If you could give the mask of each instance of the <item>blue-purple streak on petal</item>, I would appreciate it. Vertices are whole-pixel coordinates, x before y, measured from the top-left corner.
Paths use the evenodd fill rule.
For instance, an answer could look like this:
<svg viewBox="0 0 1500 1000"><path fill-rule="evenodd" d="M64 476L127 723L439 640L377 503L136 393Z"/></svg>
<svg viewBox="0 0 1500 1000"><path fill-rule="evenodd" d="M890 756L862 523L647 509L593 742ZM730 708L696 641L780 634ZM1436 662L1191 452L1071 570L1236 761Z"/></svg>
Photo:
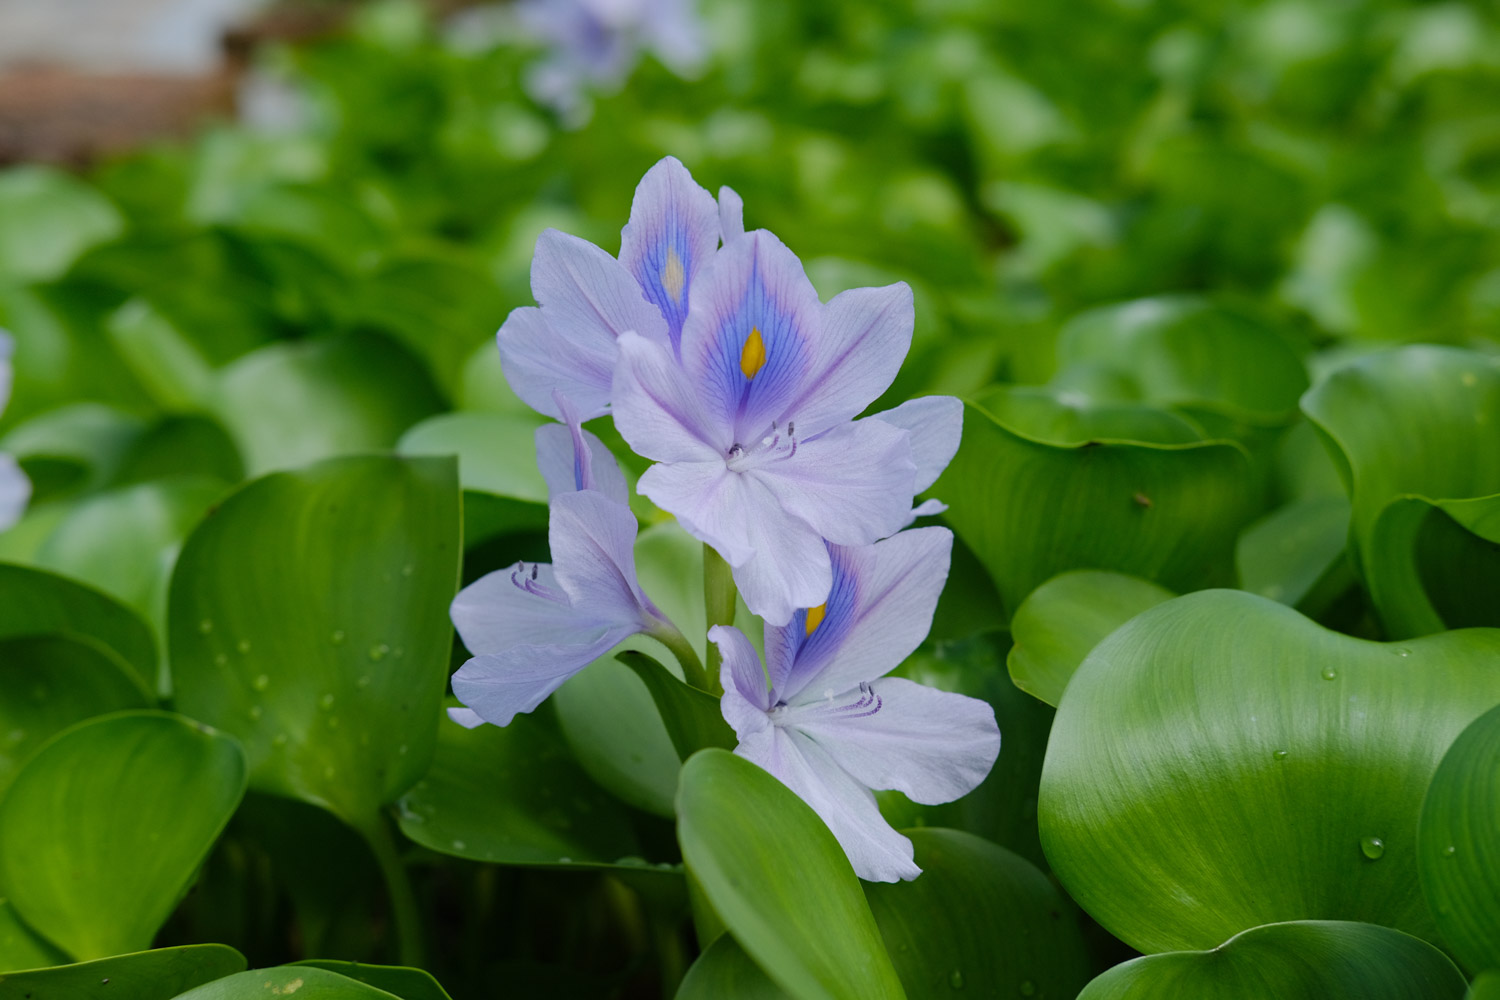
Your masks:
<svg viewBox="0 0 1500 1000"><path fill-rule="evenodd" d="M963 422L963 406L959 399L949 396L929 396L912 399L890 410L874 414L871 418L907 430L911 436L911 451L916 470L914 493L919 493L931 487L953 459L961 442Z"/></svg>
<svg viewBox="0 0 1500 1000"><path fill-rule="evenodd" d="M797 417L785 412L788 403L801 396L813 373L811 366L822 323L822 306L797 257L770 233L759 229L727 244L702 271L683 330L681 351L683 370L702 396L704 413L713 423L712 439L726 438L747 448L774 432L772 426ZM750 378L742 368L742 353L753 331L757 331L764 346L764 362Z"/></svg>
<svg viewBox="0 0 1500 1000"><path fill-rule="evenodd" d="M620 261L638 282L647 300L656 305L665 321L672 348L676 352L696 277L718 247L720 232L718 209L712 196L692 179L690 172L677 160L669 155L648 170L636 189L629 222L622 231Z"/></svg>
<svg viewBox="0 0 1500 1000"><path fill-rule="evenodd" d="M598 492L621 505L628 505L628 489L624 476L609 449L595 436L579 425L570 403L558 395L557 403L565 418L565 424L548 424L536 429L535 438L538 467L548 487L549 499L565 493L588 489Z"/></svg>
<svg viewBox="0 0 1500 1000"><path fill-rule="evenodd" d="M668 348L628 333L619 340L620 358L613 377L614 419L617 429L635 452L654 461L672 463L713 461L722 465L730 445L727 428L714 429L705 414L698 392L674 359Z"/></svg>
<svg viewBox="0 0 1500 1000"><path fill-rule="evenodd" d="M992 707L985 701L928 687L902 678L884 678L862 685L857 699L848 694L837 707L811 701L786 709L787 725L801 730L823 747L837 765L866 787L898 790L917 803L932 805L952 801L972 791L989 773L999 754L1001 738Z"/></svg>
<svg viewBox="0 0 1500 1000"><path fill-rule="evenodd" d="M799 397L787 404L786 416L795 420L802 436L812 436L857 417L892 384L909 350L914 328L914 302L911 288L903 282L883 287L849 289L839 294L824 307L822 330L809 362L812 373Z"/></svg>
<svg viewBox="0 0 1500 1000"><path fill-rule="evenodd" d="M778 687L778 698L794 705L843 692L889 673L913 652L929 632L937 603L948 576L953 536L947 528L929 527L905 531L870 546L851 547L829 546L835 581L822 621L811 636L780 635L785 629L766 627L767 656L790 649L791 660L772 663L772 675L786 678Z"/></svg>
<svg viewBox="0 0 1500 1000"><path fill-rule="evenodd" d="M726 245L745 235L743 216L743 199L732 189L724 185L718 192L718 208L722 243Z"/></svg>

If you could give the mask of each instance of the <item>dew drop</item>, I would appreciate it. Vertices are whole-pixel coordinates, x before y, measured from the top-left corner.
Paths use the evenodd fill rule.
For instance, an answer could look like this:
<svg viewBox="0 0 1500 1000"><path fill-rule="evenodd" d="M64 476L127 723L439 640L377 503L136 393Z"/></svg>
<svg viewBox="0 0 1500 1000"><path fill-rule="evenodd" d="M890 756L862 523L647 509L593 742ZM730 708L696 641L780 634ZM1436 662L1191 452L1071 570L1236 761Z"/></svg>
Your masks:
<svg viewBox="0 0 1500 1000"><path fill-rule="evenodd" d="M464 841L455 839L452 842L453 849L458 850L465 850L467 845Z"/></svg>
<svg viewBox="0 0 1500 1000"><path fill-rule="evenodd" d="M1393 651L1398 657L1407 657L1411 655L1411 650L1406 647L1396 647Z"/></svg>
<svg viewBox="0 0 1500 1000"><path fill-rule="evenodd" d="M223 667L228 665L228 656L223 653L219 653L214 658L214 663L218 666Z"/></svg>
<svg viewBox="0 0 1500 1000"><path fill-rule="evenodd" d="M956 990L964 987L964 978L961 970L955 969L950 974L949 979L950 987Z"/></svg>
<svg viewBox="0 0 1500 1000"><path fill-rule="evenodd" d="M1334 680L1337 676L1337 672L1333 667L1328 667L1323 669L1321 676L1326 680Z"/></svg>
<svg viewBox="0 0 1500 1000"><path fill-rule="evenodd" d="M357 687L362 689L367 687L371 684L371 679L369 675L362 675L356 680Z"/></svg>
<svg viewBox="0 0 1500 1000"><path fill-rule="evenodd" d="M334 630L331 635L331 642L335 645L340 645L345 641L346 635L343 630Z"/></svg>
<svg viewBox="0 0 1500 1000"><path fill-rule="evenodd" d="M249 717L253 720L259 720L263 714L263 707L256 705L249 708Z"/></svg>
<svg viewBox="0 0 1500 1000"><path fill-rule="evenodd" d="M330 780L336 779L337 769L332 765L325 767L324 772L325 779Z"/></svg>
<svg viewBox="0 0 1500 1000"><path fill-rule="evenodd" d="M198 629L201 634L206 635L212 632L214 626L212 621L208 619L205 619L199 622Z"/></svg>
<svg viewBox="0 0 1500 1000"><path fill-rule="evenodd" d="M1274 751L1273 756L1275 760L1280 761L1285 760L1289 752L1283 749Z"/></svg>
<svg viewBox="0 0 1500 1000"><path fill-rule="evenodd" d="M403 577L411 577L414 571L414 565L410 564L407 564L402 567L401 573Z"/></svg>
<svg viewBox="0 0 1500 1000"><path fill-rule="evenodd" d="M241 638L237 643L236 647L239 653L244 654L248 654L251 649L251 644L250 640Z"/></svg>
<svg viewBox="0 0 1500 1000"><path fill-rule="evenodd" d="M276 734L272 741L274 746L285 746L288 742L288 736L285 732Z"/></svg>
<svg viewBox="0 0 1500 1000"><path fill-rule="evenodd" d="M1444 857L1451 858L1455 856L1457 852L1457 849L1455 845L1450 845L1445 847L1442 853Z"/></svg>
<svg viewBox="0 0 1500 1000"><path fill-rule="evenodd" d="M335 697L333 693L325 693L319 700L319 705L324 709L331 709L335 702Z"/></svg>
<svg viewBox="0 0 1500 1000"><path fill-rule="evenodd" d="M1037 989L1035 983L1030 980L1023 980L1019 988L1020 995L1029 997L1036 995Z"/></svg>
<svg viewBox="0 0 1500 1000"><path fill-rule="evenodd" d="M406 654L403 646L396 646L392 651L392 656L397 659L401 658Z"/></svg>
<svg viewBox="0 0 1500 1000"><path fill-rule="evenodd" d="M264 692L270 687L270 679L268 675L264 674L260 674L255 677L252 682L253 688L257 691Z"/></svg>
<svg viewBox="0 0 1500 1000"><path fill-rule="evenodd" d="M1363 838L1360 843L1361 850L1365 857L1371 860L1377 860L1382 857L1385 849L1385 846L1382 839L1371 836Z"/></svg>
<svg viewBox="0 0 1500 1000"><path fill-rule="evenodd" d="M369 648L368 653L370 660L377 662L383 659L389 652L389 646L383 643L373 645Z"/></svg>
<svg viewBox="0 0 1500 1000"><path fill-rule="evenodd" d="M562 856L557 859L559 864L570 864L572 861L571 857L566 856Z"/></svg>
<svg viewBox="0 0 1500 1000"><path fill-rule="evenodd" d="M330 716L327 721L328 727L335 729L339 727L340 723L340 719L336 716Z"/></svg>
<svg viewBox="0 0 1500 1000"><path fill-rule="evenodd" d="M398 755L406 755L409 751L409 747L404 744L398 747Z"/></svg>

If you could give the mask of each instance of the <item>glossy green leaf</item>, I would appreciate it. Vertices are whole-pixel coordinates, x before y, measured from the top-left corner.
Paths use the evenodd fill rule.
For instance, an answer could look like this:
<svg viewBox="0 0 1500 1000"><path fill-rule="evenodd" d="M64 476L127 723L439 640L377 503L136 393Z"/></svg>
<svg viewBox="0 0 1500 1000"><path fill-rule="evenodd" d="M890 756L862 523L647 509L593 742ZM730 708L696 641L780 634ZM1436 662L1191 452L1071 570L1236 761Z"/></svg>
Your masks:
<svg viewBox="0 0 1500 1000"><path fill-rule="evenodd" d="M1241 588L1298 609L1315 618L1355 582L1345 560L1350 514L1350 503L1342 496L1324 496L1295 501L1271 513L1249 526L1240 537L1236 556Z"/></svg>
<svg viewBox="0 0 1500 1000"><path fill-rule="evenodd" d="M1160 445L1183 445L1199 443L1204 437L1200 429L1179 415L1154 405L1130 401L1116 402L1094 399L1078 391L1043 387L1002 385L977 395L973 401L1002 425L1032 440L1061 447L1076 447L1087 444L1130 442Z"/></svg>
<svg viewBox="0 0 1500 1000"><path fill-rule="evenodd" d="M1060 369L1084 364L1101 366L1131 381L1143 400L1163 405L1209 409L1260 422L1280 422L1295 413L1298 398L1308 385L1306 370L1290 343L1279 332L1249 315L1196 296L1164 296L1095 308L1072 318L1060 332L1057 350Z"/></svg>
<svg viewBox="0 0 1500 1000"><path fill-rule="evenodd" d="M681 761L645 683L611 654L605 654L563 685L551 698L562 733L575 758L592 779L626 803L659 816L672 817ZM645 646L638 637L625 644Z"/></svg>
<svg viewBox="0 0 1500 1000"><path fill-rule="evenodd" d="M1017 610L1012 622L1014 644L1007 658L1007 667L1016 686L1056 708L1070 678L1091 650L1110 633L1133 616L1176 595L1145 580L1123 574L1094 570L1078 570L1056 576L1033 591Z"/></svg>
<svg viewBox="0 0 1500 1000"><path fill-rule="evenodd" d="M275 344L250 353L222 370L214 394L216 411L239 445L250 475L295 467L340 454L389 450L405 430L443 407L442 400L422 366L404 347L380 336L362 334L293 343Z"/></svg>
<svg viewBox="0 0 1500 1000"><path fill-rule="evenodd" d="M252 788L320 803L358 827L419 779L431 761L447 674L452 630L446 612L458 578L459 506L455 469L451 460L353 457L263 477L232 495L187 539L173 577L169 618L169 641L179 709L240 737L250 764Z"/></svg>
<svg viewBox="0 0 1500 1000"><path fill-rule="evenodd" d="M1434 346L1416 346L1363 357L1334 372L1305 395L1303 409L1325 434L1345 477L1353 507L1350 540L1356 563L1389 634L1397 638L1426 634L1459 625L1500 625L1500 606L1489 600L1469 615L1445 606L1430 577L1444 576L1468 593L1500 582L1500 430L1500 363L1477 352ZM1446 515L1457 530L1454 551L1432 568L1422 567L1419 550L1424 532L1443 529L1430 523ZM1481 561L1475 565L1462 562L1466 553Z"/></svg>
<svg viewBox="0 0 1500 1000"><path fill-rule="evenodd" d="M170 1000L193 988L242 971L246 966L245 957L231 947L218 944L197 944L135 953L64 966L0 975L0 1000L101 1000L108 997L123 1000Z"/></svg>
<svg viewBox="0 0 1500 1000"><path fill-rule="evenodd" d="M440 724L437 750L429 771L399 800L401 830L410 840L441 853L492 863L530 865L608 865L633 856L639 865L641 850L622 806L594 785L574 761L548 719L532 715L519 715L506 727L483 725L470 731L446 719Z"/></svg>
<svg viewBox="0 0 1500 1000"><path fill-rule="evenodd" d="M124 227L119 211L102 193L66 173L42 167L23 167L0 172L0 275L26 282L44 281L61 276L87 248L115 237Z"/></svg>
<svg viewBox="0 0 1500 1000"><path fill-rule="evenodd" d="M909 999L949 998L960 989L984 996L1073 997L1086 982L1089 965L1075 907L1040 870L1022 858L982 838L956 830L926 828L902 831L912 840L922 875L910 883L866 883L865 893Z"/></svg>
<svg viewBox="0 0 1500 1000"><path fill-rule="evenodd" d="M904 997L901 984L844 852L816 814L790 790L757 765L717 748L695 754L683 767L678 799L678 834L685 862L730 933L771 979L797 999Z"/></svg>
<svg viewBox="0 0 1500 1000"><path fill-rule="evenodd" d="M698 750L712 746L733 751L738 739L723 718L718 698L689 685L674 675L658 661L642 652L627 649L616 657L632 669L648 688L679 756L684 761Z"/></svg>
<svg viewBox="0 0 1500 1000"><path fill-rule="evenodd" d="M175 1000L272 1000L294 995L300 1000L395 1000L396 995L328 970L300 965L291 965L247 971L203 985L182 994Z"/></svg>
<svg viewBox="0 0 1500 1000"><path fill-rule="evenodd" d="M23 923L12 905L4 899L0 899L0 974L16 969L37 969L62 964L69 961L67 956L40 937ZM0 975L0 991L4 988L4 977Z"/></svg>
<svg viewBox="0 0 1500 1000"><path fill-rule="evenodd" d="M1166 997L1191 997L1195 1000L1396 1000L1459 1000L1465 995L1465 980L1451 961L1430 943L1389 928L1362 923L1327 921L1300 921L1271 924L1249 929L1210 951L1178 952L1143 957L1112 968L1089 984L1078 1000L1155 1000Z"/></svg>
<svg viewBox="0 0 1500 1000"><path fill-rule="evenodd" d="M0 887L26 923L79 960L145 950L182 895L245 791L245 762L235 740L182 717L163 712L129 712L87 721L57 736L29 759L0 803Z"/></svg>
<svg viewBox="0 0 1500 1000"><path fill-rule="evenodd" d="M723 1000L728 997L737 1000L786 1000L789 996L764 973L729 934L722 934L694 961L675 994L675 1000Z"/></svg>
<svg viewBox="0 0 1500 1000"><path fill-rule="evenodd" d="M1433 910L1445 944L1473 972L1500 968L1500 715L1500 713L1498 706L1472 722L1447 750L1427 792L1422 809L1418 838L1418 860L1423 890Z"/></svg>
<svg viewBox="0 0 1500 1000"><path fill-rule="evenodd" d="M1467 630L1394 645L1368 642L1327 630L1282 605L1238 591L1211 591L1176 598L1132 619L1097 646L1075 673L1054 722L1042 778L1039 817L1046 856L1071 896L1112 933L1143 952L1212 947L1235 933L1263 923L1309 919L1363 920L1434 938L1436 929L1417 880L1416 833L1420 802L1443 751L1464 726L1500 700L1500 630Z"/></svg>
<svg viewBox="0 0 1500 1000"><path fill-rule="evenodd" d="M75 503L36 553L35 560L39 566L81 580L124 602L150 621L160 623L164 620L166 591L174 561L184 538L228 487L222 480L201 476L178 476L166 480L130 485L91 495Z"/></svg>
<svg viewBox="0 0 1500 1000"><path fill-rule="evenodd" d="M138 615L112 598L85 585L42 570L0 563L0 637L22 636L46 633L85 636L108 648L127 664L142 686L153 691L157 672L157 655L150 629Z"/></svg>
<svg viewBox="0 0 1500 1000"><path fill-rule="evenodd" d="M451 1000L448 994L430 974L420 969L362 964L362 963L327 960L308 960L294 964L300 967L311 967L333 972L360 983L376 987L404 1000Z"/></svg>
<svg viewBox="0 0 1500 1000"><path fill-rule="evenodd" d="M955 459L933 491L949 503L948 521L993 576L1008 617L1032 590L1058 573L1077 568L1107 569L1137 575L1179 592L1231 579L1234 542L1240 528L1253 514L1253 470L1243 450L1229 443L1170 446L1110 443L1064 447L1040 443L1008 429L970 404L965 409L963 442Z"/></svg>
<svg viewBox="0 0 1500 1000"><path fill-rule="evenodd" d="M84 719L117 711L152 707L150 693L116 654L96 642L80 636L44 635L0 638L0 734L0 798L24 760L51 736Z"/></svg>

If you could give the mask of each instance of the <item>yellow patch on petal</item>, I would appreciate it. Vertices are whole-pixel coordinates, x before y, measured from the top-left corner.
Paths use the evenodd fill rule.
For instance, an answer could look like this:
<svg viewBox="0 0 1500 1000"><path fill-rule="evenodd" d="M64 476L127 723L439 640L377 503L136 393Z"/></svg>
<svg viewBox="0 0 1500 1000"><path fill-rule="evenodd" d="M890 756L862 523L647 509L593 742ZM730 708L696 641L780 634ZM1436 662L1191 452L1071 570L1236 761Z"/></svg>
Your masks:
<svg viewBox="0 0 1500 1000"><path fill-rule="evenodd" d="M740 362L741 370L747 379L753 379L765 363L766 359L766 352L764 343L758 328L753 328L743 347Z"/></svg>
<svg viewBox="0 0 1500 1000"><path fill-rule="evenodd" d="M663 288L675 303L681 304L686 278L684 266L675 248L669 248L666 261L661 271L660 276Z"/></svg>
<svg viewBox="0 0 1500 1000"><path fill-rule="evenodd" d="M805 628L806 634L810 636L819 626L824 618L826 613L826 603L821 605L808 609L806 616Z"/></svg>

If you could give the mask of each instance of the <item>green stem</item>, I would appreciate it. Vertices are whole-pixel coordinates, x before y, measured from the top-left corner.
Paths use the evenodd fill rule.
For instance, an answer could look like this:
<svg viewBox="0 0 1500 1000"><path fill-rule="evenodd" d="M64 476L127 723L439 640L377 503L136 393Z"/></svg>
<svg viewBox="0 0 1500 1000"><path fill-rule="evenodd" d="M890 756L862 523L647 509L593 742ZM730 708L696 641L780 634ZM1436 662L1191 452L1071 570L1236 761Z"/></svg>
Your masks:
<svg viewBox="0 0 1500 1000"><path fill-rule="evenodd" d="M733 580L731 567L713 548L704 544L704 586L707 629L719 625L733 625L737 600L737 590ZM711 687L705 689L714 694L722 694L719 677L722 660L716 645L710 641L707 646L706 674Z"/></svg>
<svg viewBox="0 0 1500 1000"><path fill-rule="evenodd" d="M682 669L685 680L692 686L705 691L710 690L708 675L693 646L676 627L668 625L660 629L647 633L653 638L662 643L675 657Z"/></svg>
<svg viewBox="0 0 1500 1000"><path fill-rule="evenodd" d="M386 885L397 935L399 960L402 965L420 969L425 961L422 923L412 884L390 829L390 823L383 813L377 812L367 821L356 825L371 848Z"/></svg>

